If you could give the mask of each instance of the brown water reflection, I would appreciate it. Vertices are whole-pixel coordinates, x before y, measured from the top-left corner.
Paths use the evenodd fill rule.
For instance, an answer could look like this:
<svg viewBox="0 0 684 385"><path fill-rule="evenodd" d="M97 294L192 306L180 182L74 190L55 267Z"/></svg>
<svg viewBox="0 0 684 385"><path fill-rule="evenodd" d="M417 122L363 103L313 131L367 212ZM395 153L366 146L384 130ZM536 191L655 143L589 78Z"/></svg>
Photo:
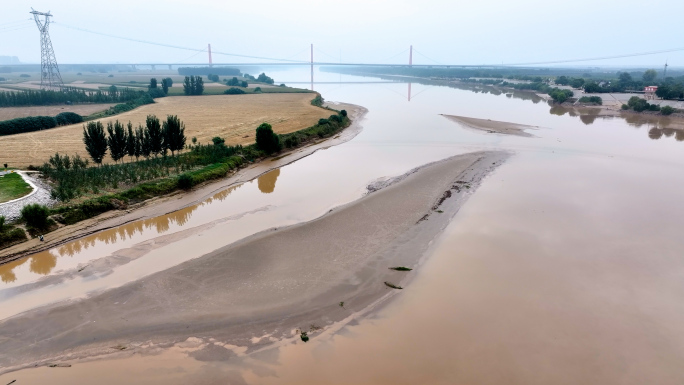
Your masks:
<svg viewBox="0 0 684 385"><path fill-rule="evenodd" d="M190 221L194 212L204 206L210 205L213 201L223 201L234 191L243 185L236 185L222 191L198 204L161 216L133 222L114 228L96 233L80 239L66 243L56 248L38 253L0 266L0 280L7 284L17 282L16 269L29 261L29 272L40 275L47 275L53 271L58 264L58 259L62 257L78 257L78 261L73 263L82 263L105 255L94 252L98 244L110 245L139 237L136 241L142 241L146 239L143 235L147 232L148 237L168 232L172 226L183 227ZM74 267L72 263L61 267ZM275 177L272 183L274 189Z"/></svg>
<svg viewBox="0 0 684 385"><path fill-rule="evenodd" d="M276 184L277 179L280 174L280 169L278 168L264 174L258 177L258 187L261 192L265 194L269 194L274 192Z"/></svg>

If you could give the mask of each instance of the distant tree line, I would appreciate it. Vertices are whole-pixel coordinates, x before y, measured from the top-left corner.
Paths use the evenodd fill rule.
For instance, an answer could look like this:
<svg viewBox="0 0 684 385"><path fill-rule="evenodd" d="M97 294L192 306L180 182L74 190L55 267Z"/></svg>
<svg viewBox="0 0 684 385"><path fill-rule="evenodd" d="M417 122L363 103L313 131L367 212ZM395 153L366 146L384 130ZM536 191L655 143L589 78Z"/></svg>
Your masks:
<svg viewBox="0 0 684 385"><path fill-rule="evenodd" d="M248 87L248 82L246 81L240 81L237 77L233 77L233 78L225 80L227 86L237 86L245 88Z"/></svg>
<svg viewBox="0 0 684 385"><path fill-rule="evenodd" d="M225 76L240 76L240 70L236 68L224 67L179 67L178 70L179 75L190 76L206 76L210 74Z"/></svg>
<svg viewBox="0 0 684 385"><path fill-rule="evenodd" d="M184 80L183 86L185 95L202 95L204 91L204 84L203 80L201 76L186 76Z"/></svg>
<svg viewBox="0 0 684 385"><path fill-rule="evenodd" d="M129 101L138 98L146 92L129 88L117 89L116 92L104 92L100 90L92 92L70 88L66 88L62 91L45 90L7 91L0 92L0 107L13 107L26 106L87 103L120 103Z"/></svg>
<svg viewBox="0 0 684 385"><path fill-rule="evenodd" d="M53 128L55 127L83 122L83 117L73 112L63 112L54 117L46 116L38 116L19 118L4 121L0 121L0 136L10 135L36 131Z"/></svg>

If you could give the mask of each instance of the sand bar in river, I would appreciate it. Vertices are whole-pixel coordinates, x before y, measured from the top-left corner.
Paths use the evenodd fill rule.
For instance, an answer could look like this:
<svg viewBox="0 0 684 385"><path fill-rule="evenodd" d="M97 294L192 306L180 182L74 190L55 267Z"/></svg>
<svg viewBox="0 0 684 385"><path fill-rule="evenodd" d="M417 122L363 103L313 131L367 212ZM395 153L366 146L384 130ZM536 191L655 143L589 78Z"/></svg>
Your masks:
<svg viewBox="0 0 684 385"><path fill-rule="evenodd" d="M483 177L504 161L510 154L503 152L478 152L457 156L416 169L356 201L335 209L317 220L284 228L267 230L198 258L117 288L93 295L86 299L59 303L27 312L0 322L0 367L5 371L55 361L111 353L120 345L134 351L142 346L174 344L190 337L210 338L250 349L258 349L273 342L255 342L252 336L268 334L275 339L292 338L294 329L314 324L325 328L356 313L362 313L400 291L389 289L383 282L405 285L414 274L388 270L392 265L416 266L435 237L440 234Z"/></svg>

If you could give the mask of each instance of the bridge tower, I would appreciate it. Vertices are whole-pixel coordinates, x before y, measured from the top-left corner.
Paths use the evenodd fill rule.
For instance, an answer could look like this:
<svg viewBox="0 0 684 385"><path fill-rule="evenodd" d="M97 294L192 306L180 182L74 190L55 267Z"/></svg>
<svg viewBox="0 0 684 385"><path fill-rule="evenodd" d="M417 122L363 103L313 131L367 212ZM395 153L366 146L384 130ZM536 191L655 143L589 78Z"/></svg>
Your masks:
<svg viewBox="0 0 684 385"><path fill-rule="evenodd" d="M311 44L310 58L311 78L311 89L313 92L314 88L314 69L313 62L314 64L313 49L313 44Z"/></svg>
<svg viewBox="0 0 684 385"><path fill-rule="evenodd" d="M211 67L213 66L212 59L211 45L209 43L208 45L208 52L209 66Z"/></svg>
<svg viewBox="0 0 684 385"><path fill-rule="evenodd" d="M32 7L32 13L35 21L41 34L41 89L48 90L59 90L64 86L58 66L54 52L49 34L49 27L51 14L35 11ZM40 16L44 16L44 20L41 20Z"/></svg>
<svg viewBox="0 0 684 385"><path fill-rule="evenodd" d="M410 46L409 63L409 67L412 68L412 55L413 49L411 44Z"/></svg>

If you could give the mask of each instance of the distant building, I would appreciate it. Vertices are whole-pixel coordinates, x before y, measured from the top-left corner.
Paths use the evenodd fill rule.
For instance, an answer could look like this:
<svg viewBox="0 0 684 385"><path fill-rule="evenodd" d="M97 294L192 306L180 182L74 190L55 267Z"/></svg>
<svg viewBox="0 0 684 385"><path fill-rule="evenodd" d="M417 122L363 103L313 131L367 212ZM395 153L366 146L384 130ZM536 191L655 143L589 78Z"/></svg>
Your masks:
<svg viewBox="0 0 684 385"><path fill-rule="evenodd" d="M656 92L658 88L657 86L646 86L644 89L645 96L647 100L652 100L656 99Z"/></svg>

